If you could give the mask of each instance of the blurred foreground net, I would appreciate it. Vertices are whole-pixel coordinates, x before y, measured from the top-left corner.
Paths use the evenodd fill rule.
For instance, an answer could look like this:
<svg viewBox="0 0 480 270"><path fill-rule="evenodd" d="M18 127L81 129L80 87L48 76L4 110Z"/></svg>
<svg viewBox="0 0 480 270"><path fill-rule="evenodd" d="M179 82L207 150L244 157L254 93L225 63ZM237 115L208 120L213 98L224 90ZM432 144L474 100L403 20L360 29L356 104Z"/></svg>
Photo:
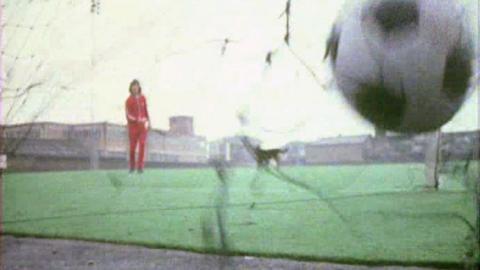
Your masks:
<svg viewBox="0 0 480 270"><path fill-rule="evenodd" d="M263 237L290 237L287 235L305 232L303 236L317 233L325 237L321 230L330 230L331 223L344 228L337 227L337 234L327 237L337 237L346 247L353 244L341 241L355 241L354 245L366 250L396 240L399 247L396 251L383 251L386 255L390 252L399 256L406 252L405 248L426 247L430 245L436 245L435 249L442 250L443 240L458 247L457 256L465 268L472 269L476 267L479 256L479 168L478 145L476 141L452 142L448 134L444 136L439 132L434 138L431 150L427 144L425 148L425 162L390 164L367 164L352 166L323 166L321 170L314 167L285 166L269 163L259 163L251 142L243 145L257 164L257 169L246 178L244 168L236 166L228 169L233 174L238 173L241 177L228 177L226 168L232 164L224 160L214 160L213 165L217 174L218 184L215 202L216 214L216 228L221 252L236 253L237 248L228 249L238 240L234 237L227 241L230 229L237 231L225 217L239 212L236 202L243 201L246 209L249 204L236 195L238 186L243 186L242 182L248 182L250 196L244 198L251 198L250 212L273 208L280 213L285 213L285 218L280 217L274 221L275 226L282 227L282 223L289 224L291 231L285 235L275 234L275 229L270 230L263 228ZM322 214L312 212L311 219L326 222L323 227L299 220L295 221L287 219L295 202L301 202L307 208L312 209L313 205L320 203L321 208L328 210ZM421 258L422 254L430 251L416 249L414 257ZM435 154L433 163L429 163L429 150ZM435 177L437 182L433 184L429 182L429 177ZM430 176L432 164L435 176ZM228 183L230 183L230 191L235 195L229 194ZM446 205L443 201L447 200L452 204ZM431 264L442 263L429 261ZM444 235L448 231L450 235Z"/></svg>

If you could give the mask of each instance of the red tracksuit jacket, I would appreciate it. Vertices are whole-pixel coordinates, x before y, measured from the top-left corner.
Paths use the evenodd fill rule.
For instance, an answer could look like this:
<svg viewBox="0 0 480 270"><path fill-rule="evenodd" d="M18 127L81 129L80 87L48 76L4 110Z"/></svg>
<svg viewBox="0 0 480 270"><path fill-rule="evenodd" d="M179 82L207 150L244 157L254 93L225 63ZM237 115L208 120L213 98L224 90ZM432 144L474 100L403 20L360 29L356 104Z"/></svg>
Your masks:
<svg viewBox="0 0 480 270"><path fill-rule="evenodd" d="M136 97L132 95L130 95L127 100L126 103L126 115L129 126L131 124L138 123L142 123L142 124L149 119L146 100L145 96L141 95L140 95Z"/></svg>

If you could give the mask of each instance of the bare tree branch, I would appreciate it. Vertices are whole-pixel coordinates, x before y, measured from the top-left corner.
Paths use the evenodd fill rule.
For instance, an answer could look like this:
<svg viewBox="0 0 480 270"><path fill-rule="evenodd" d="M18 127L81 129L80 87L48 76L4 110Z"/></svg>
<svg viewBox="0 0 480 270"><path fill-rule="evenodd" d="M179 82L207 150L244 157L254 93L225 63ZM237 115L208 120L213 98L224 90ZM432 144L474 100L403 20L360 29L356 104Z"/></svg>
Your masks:
<svg viewBox="0 0 480 270"><path fill-rule="evenodd" d="M40 86L43 85L44 82L40 81L41 82L37 82L29 84L28 86L22 89L21 88L17 88L14 90L18 93L13 96L6 96L2 98L5 99L12 99L19 98L23 96L28 94L31 90ZM17 92L21 92L19 93Z"/></svg>
<svg viewBox="0 0 480 270"><path fill-rule="evenodd" d="M51 106L54 101L54 99L49 99L42 108L39 109L33 116L28 127L28 128L24 134L12 142L9 142L9 144L5 146L6 153L13 154L14 156L18 149L25 140L28 139L33 129L34 125L34 124L38 119L47 109L51 107ZM58 95L59 90L58 90L54 93L54 97ZM27 100L25 98L22 104L24 105ZM51 87L50 90L51 90L55 87ZM64 90L61 87L60 90Z"/></svg>
<svg viewBox="0 0 480 270"><path fill-rule="evenodd" d="M290 14L291 4L291 0L287 0L285 9L284 11L280 16L281 18L284 14L286 17L286 32L284 37L284 41L289 47L290 43Z"/></svg>

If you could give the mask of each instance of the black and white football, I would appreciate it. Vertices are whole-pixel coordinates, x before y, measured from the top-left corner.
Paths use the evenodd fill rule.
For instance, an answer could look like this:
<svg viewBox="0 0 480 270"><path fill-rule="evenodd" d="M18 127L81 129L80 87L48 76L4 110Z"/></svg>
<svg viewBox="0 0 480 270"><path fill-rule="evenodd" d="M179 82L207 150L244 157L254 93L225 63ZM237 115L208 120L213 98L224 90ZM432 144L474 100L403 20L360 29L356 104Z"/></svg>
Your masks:
<svg viewBox="0 0 480 270"><path fill-rule="evenodd" d="M329 57L336 83L347 100L361 115L380 128L396 132L413 133L431 131L439 128L450 120L463 104L470 83L474 56L471 29L463 6L452 0L367 0L356 3L337 20L328 39L325 57Z"/></svg>

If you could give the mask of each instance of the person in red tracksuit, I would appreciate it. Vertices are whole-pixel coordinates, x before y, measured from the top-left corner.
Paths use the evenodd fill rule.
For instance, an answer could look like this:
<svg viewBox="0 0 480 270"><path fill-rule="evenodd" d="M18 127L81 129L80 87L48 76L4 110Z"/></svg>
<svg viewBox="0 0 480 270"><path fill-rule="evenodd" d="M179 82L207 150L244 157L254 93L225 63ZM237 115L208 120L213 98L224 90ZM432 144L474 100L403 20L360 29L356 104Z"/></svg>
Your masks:
<svg viewBox="0 0 480 270"><path fill-rule="evenodd" d="M126 101L126 116L128 124L128 128L130 145L129 159L130 173L133 173L137 169L138 173L143 173L144 166L145 144L150 123L147 107L146 99L142 92L140 84L138 80L133 80L130 84L129 91L130 95ZM137 143L139 146L139 150L137 164L135 161L135 154Z"/></svg>

